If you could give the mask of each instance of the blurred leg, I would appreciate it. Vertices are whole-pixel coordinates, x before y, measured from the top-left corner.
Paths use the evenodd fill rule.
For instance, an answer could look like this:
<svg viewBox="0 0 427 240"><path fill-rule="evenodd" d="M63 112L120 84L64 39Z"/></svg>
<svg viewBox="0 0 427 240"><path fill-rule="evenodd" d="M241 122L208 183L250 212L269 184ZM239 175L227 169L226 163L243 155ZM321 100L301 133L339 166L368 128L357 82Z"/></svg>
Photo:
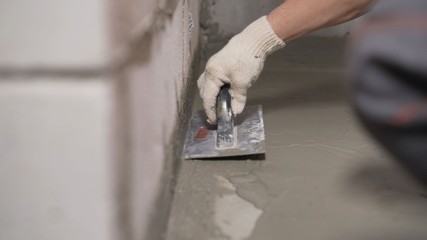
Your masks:
<svg viewBox="0 0 427 240"><path fill-rule="evenodd" d="M386 0L378 4L369 15L367 22L357 29L352 36L349 65L349 73L352 95L352 102L362 122L371 134L407 168L426 184L427 182L427 0L408 0L404 1Z"/></svg>

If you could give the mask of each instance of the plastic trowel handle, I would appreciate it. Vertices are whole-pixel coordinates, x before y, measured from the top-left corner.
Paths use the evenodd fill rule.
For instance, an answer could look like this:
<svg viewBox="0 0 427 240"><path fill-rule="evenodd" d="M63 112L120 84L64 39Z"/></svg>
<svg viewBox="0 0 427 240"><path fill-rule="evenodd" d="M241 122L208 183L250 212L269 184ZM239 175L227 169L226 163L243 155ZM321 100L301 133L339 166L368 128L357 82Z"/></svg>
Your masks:
<svg viewBox="0 0 427 240"><path fill-rule="evenodd" d="M220 90L217 99L216 109L217 119L217 140L216 144L218 148L228 148L233 147L234 143L234 129L233 131L234 123L234 119L233 113L231 107L231 97L229 91L229 85L224 85Z"/></svg>

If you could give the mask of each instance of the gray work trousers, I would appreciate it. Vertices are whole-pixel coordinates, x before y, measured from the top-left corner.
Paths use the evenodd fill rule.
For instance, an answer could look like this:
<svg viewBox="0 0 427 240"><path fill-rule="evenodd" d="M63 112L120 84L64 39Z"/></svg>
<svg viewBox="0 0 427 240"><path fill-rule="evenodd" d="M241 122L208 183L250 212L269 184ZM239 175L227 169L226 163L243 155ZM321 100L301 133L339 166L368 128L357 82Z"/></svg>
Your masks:
<svg viewBox="0 0 427 240"><path fill-rule="evenodd" d="M349 45L349 73L352 104L365 127L397 160L419 179L427 184L427 0L385 0L379 2L366 17L366 21L352 33Z"/></svg>

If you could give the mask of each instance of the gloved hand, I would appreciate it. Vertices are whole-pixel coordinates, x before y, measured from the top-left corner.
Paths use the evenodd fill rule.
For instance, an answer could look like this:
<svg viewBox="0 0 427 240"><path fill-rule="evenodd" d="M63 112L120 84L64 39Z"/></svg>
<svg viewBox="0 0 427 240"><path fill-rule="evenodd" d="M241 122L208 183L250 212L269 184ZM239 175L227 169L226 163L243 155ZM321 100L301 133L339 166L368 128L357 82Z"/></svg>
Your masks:
<svg viewBox="0 0 427 240"><path fill-rule="evenodd" d="M210 58L207 63L205 70L198 79L197 83L206 113L208 118L208 122L212 123L216 123L216 100L220 87L226 84L230 84L231 105L234 115L240 114L244 108L246 102L247 90L258 77L263 68L266 57L273 52L285 46L285 43L275 34L267 20L266 16L263 16L246 27L243 31L232 38L224 48Z"/></svg>

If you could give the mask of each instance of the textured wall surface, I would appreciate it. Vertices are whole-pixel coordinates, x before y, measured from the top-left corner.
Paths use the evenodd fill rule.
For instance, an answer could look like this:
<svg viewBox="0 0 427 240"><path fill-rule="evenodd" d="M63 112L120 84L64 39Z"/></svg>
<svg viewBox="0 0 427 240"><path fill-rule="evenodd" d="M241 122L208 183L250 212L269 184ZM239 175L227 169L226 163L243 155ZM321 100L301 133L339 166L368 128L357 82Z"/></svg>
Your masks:
<svg viewBox="0 0 427 240"><path fill-rule="evenodd" d="M198 0L89 0L65 1L42 0L35 2L27 0L0 2L0 124L0 220L0 239L104 239L158 239L166 222L174 171L177 164L177 130L185 120L184 109L188 104L190 67L198 45Z"/></svg>
<svg viewBox="0 0 427 240"><path fill-rule="evenodd" d="M166 186L165 183L170 182L176 166L172 161L161 161L165 159L175 159L174 153L177 149L171 140L182 119L176 119L182 116L183 102L179 100L187 96L187 81L190 75L190 63L198 43L197 21L198 17L198 1L187 1L178 3L170 18L160 19L163 28L154 30L145 44L145 52L131 63L121 77L126 81L124 88L128 94L129 114L128 136L130 137L129 156L129 172L132 177L129 179L130 205L131 232L134 232L136 240L142 235L140 225L147 225L151 231L156 232L159 227L158 222L163 222L166 218L168 210L166 206L171 197L170 193L172 189L165 188L160 200L157 195L159 190ZM147 222L147 215L154 217L154 225ZM151 235L151 239L156 239L156 236Z"/></svg>

